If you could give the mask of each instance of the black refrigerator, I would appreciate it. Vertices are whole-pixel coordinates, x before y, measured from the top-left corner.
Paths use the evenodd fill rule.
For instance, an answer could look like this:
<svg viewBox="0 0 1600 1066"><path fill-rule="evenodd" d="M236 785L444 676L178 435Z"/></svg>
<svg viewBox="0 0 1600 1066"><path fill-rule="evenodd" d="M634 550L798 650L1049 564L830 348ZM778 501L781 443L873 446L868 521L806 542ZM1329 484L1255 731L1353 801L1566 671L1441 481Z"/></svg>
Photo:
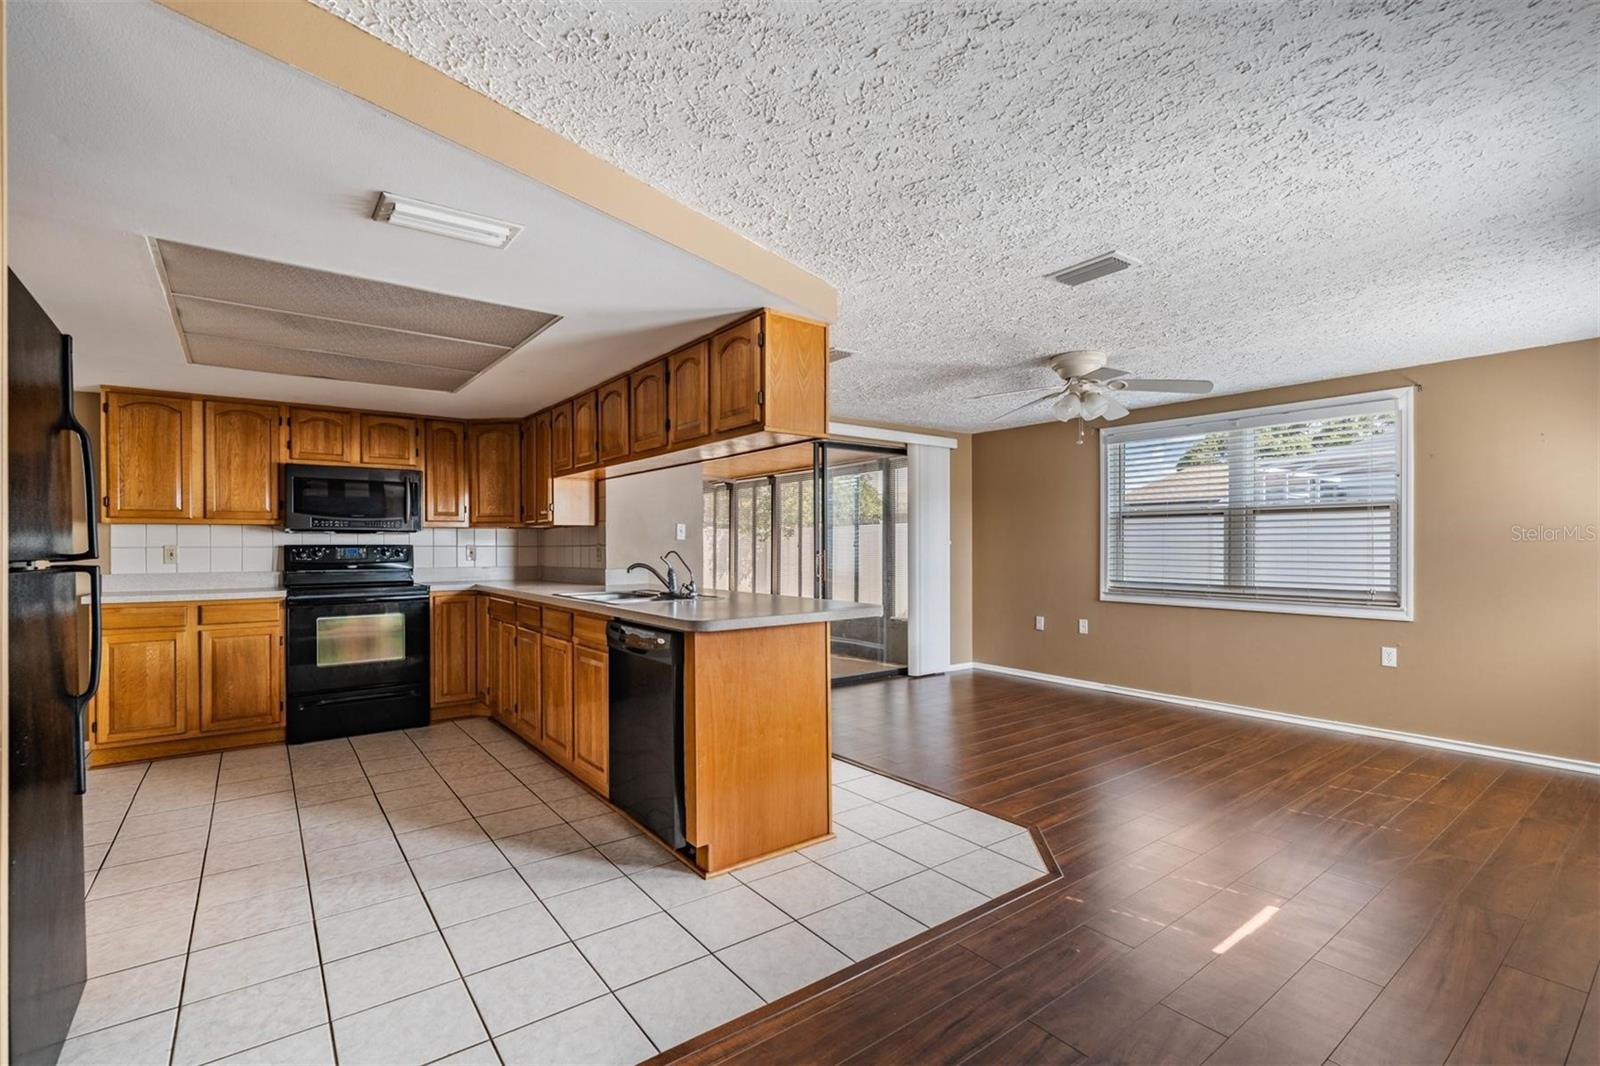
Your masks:
<svg viewBox="0 0 1600 1066"><path fill-rule="evenodd" d="M55 1062L81 995L86 976L82 797L88 783L84 711L98 681L100 641L100 572L89 560L97 558L92 456L88 434L72 413L71 344L23 285L8 270L9 628L9 952L10 1063ZM74 552L72 469L82 462L87 548ZM88 576L91 596L90 647L80 647L79 576Z"/></svg>

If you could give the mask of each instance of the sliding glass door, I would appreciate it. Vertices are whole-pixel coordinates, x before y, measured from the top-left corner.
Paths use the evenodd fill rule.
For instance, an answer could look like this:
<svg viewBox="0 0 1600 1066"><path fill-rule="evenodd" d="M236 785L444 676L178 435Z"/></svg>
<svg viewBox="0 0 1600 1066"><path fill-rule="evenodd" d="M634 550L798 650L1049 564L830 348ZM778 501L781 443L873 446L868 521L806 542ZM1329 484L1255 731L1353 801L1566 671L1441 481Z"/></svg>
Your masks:
<svg viewBox="0 0 1600 1066"><path fill-rule="evenodd" d="M820 442L808 451L774 450L771 463L763 464L759 452L739 459L740 468L770 466L769 472L707 479L703 497L704 572L714 589L847 600L881 606L881 614L832 626L831 669L836 682L905 672L908 605L906 590L908 510L906 457L901 450Z"/></svg>

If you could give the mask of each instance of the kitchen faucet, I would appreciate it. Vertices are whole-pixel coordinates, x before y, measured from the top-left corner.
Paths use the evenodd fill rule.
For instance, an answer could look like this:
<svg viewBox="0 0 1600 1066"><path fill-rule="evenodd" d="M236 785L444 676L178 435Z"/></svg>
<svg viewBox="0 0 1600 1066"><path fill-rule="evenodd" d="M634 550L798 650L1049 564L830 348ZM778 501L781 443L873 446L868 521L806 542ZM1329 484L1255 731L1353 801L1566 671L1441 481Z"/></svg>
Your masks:
<svg viewBox="0 0 1600 1066"><path fill-rule="evenodd" d="M650 564L643 562L636 562L627 567L627 572L642 569L653 575L665 588L668 597L676 599L686 599L695 597L697 592L692 570L689 565L679 553L674 550L659 557L666 568L665 575ZM668 556L677 556L678 560L689 574L689 579L680 586L676 572Z"/></svg>

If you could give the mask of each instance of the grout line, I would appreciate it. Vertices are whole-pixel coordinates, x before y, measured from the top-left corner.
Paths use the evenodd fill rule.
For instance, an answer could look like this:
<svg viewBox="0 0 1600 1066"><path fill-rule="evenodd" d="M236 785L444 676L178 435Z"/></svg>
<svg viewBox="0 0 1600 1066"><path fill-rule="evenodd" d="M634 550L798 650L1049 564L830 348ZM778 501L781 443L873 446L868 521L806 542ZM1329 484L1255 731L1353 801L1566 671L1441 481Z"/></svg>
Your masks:
<svg viewBox="0 0 1600 1066"><path fill-rule="evenodd" d="M193 953L194 931L197 924L198 908L203 889L205 861L209 848L211 832L214 824L216 790L220 780L220 773L223 755L217 753L215 772L212 783L212 800L207 825L206 838L201 850L200 867L195 889L195 897L190 916L190 927L183 965L183 974L180 980L171 1041L169 1045L168 1056L169 1066L175 1062L176 1046L183 1016L184 999L189 963ZM148 779L148 775L141 779L140 789Z"/></svg>
<svg viewBox="0 0 1600 1066"><path fill-rule="evenodd" d="M302 862L306 877L306 899L316 952L319 982L322 988L329 1043L334 1059L335 1066L339 1063L339 1050L333 1027L333 1017L328 992L325 963L323 958L311 879L309 871L309 857L307 851L298 793L295 781L293 753L285 744L285 754L289 766L290 784L289 793L293 801Z"/></svg>

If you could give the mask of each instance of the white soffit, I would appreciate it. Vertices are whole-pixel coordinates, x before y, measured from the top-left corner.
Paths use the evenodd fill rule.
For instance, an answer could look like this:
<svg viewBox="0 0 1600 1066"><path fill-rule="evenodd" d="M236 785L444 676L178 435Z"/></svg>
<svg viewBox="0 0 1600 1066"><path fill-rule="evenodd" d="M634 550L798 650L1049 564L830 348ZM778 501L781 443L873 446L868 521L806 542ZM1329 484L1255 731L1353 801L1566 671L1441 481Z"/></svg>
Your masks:
<svg viewBox="0 0 1600 1066"><path fill-rule="evenodd" d="M1207 377L1232 392L1590 337L1600 332L1593 295L1600 280L1596 128L1600 121L1600 7L1587 0L1389 5L1246 3L1213 4L828 2L784 5L601 3L496 7L415 0L319 0L315 2L836 284L841 299L833 343L860 354L831 368L834 415L980 431L1017 399L972 402L971 395L1054 381L1036 357L1059 350L1104 347L1112 364L1151 377ZM1049 273L1115 248L1143 265L1070 289Z"/></svg>
<svg viewBox="0 0 1600 1066"><path fill-rule="evenodd" d="M62 329L74 335L78 386L112 384L465 417L522 415L620 372L760 305L800 310L757 286L150 2L114 4L6 4L9 264ZM226 360L212 341L190 341L196 362L188 362L150 245L152 238L322 271L522 313L528 308L560 318L529 341L526 324L479 335L457 323L444 331L454 345L384 334L380 290L366 291L369 313L339 327L334 345L305 344L304 322L261 310L249 324L238 317ZM525 229L508 247L495 250L376 222L370 217L380 189L507 220ZM475 344L511 349L484 370ZM242 290L248 301L263 302L259 276ZM424 347L432 366L401 373ZM249 359L256 370L202 364ZM210 322L193 302L178 313ZM388 373L389 384L356 380Z"/></svg>

